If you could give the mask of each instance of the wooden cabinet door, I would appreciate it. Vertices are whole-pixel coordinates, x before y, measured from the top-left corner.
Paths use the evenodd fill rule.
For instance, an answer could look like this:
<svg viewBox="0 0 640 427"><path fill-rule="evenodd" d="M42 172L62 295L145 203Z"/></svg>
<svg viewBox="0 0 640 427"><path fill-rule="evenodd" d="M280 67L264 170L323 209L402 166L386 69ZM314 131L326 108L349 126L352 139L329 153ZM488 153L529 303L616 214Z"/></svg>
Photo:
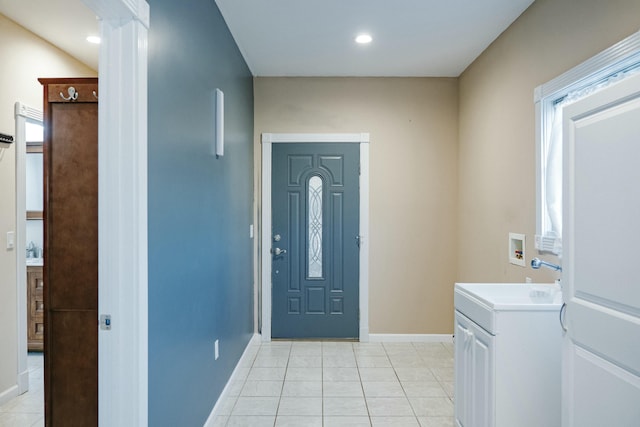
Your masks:
<svg viewBox="0 0 640 427"><path fill-rule="evenodd" d="M44 153L45 173L44 240L46 261L44 271L45 287L45 425L50 426L97 426L98 422L98 163L98 125L97 78L85 79L39 79L44 87Z"/></svg>
<svg viewBox="0 0 640 427"><path fill-rule="evenodd" d="M27 335L29 351L43 351L44 329L44 291L43 268L39 266L27 266L27 303L28 331Z"/></svg>

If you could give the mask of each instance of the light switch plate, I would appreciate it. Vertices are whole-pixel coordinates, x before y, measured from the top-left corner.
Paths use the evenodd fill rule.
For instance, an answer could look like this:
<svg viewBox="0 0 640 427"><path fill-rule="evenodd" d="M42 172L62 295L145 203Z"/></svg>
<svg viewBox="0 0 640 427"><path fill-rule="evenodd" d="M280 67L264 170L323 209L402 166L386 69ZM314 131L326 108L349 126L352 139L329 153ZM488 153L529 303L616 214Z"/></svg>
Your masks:
<svg viewBox="0 0 640 427"><path fill-rule="evenodd" d="M100 329L103 330L111 330L111 315L105 314L101 315L100 316Z"/></svg>
<svg viewBox="0 0 640 427"><path fill-rule="evenodd" d="M10 250L14 249L15 245L15 232L13 231L8 231L6 235L6 249Z"/></svg>

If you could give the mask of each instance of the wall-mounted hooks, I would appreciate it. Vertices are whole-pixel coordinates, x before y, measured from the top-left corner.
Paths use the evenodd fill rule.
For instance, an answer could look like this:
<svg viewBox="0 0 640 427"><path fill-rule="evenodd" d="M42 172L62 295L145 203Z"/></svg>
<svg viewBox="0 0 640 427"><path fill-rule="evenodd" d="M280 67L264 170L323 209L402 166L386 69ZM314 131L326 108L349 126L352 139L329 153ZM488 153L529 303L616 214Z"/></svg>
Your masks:
<svg viewBox="0 0 640 427"><path fill-rule="evenodd" d="M73 86L69 87L67 91L68 91L69 97L65 97L63 93L64 92L60 92L60 95L63 100L68 101L74 101L78 99L79 94Z"/></svg>
<svg viewBox="0 0 640 427"><path fill-rule="evenodd" d="M5 143L10 144L14 142L14 138L13 136L1 133L0 134L0 143Z"/></svg>
<svg viewBox="0 0 640 427"><path fill-rule="evenodd" d="M96 92L97 91L92 91L92 93L96 100L98 100L98 96Z"/></svg>

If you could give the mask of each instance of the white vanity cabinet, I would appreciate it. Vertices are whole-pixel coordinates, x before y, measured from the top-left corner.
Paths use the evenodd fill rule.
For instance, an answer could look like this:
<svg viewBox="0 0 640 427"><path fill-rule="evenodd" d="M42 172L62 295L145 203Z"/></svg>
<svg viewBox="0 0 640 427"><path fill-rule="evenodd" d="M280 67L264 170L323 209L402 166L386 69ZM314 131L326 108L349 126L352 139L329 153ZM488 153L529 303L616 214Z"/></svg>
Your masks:
<svg viewBox="0 0 640 427"><path fill-rule="evenodd" d="M561 350L561 329L558 318L562 302L560 290L553 285L505 284L456 284L454 292L455 314L455 418L457 427L560 427Z"/></svg>

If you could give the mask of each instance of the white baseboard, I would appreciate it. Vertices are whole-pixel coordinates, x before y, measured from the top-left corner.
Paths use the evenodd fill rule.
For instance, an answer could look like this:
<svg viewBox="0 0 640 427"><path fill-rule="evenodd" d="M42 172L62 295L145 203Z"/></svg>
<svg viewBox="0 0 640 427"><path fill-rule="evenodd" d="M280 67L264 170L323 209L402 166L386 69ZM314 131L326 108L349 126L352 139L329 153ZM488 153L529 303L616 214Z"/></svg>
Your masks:
<svg viewBox="0 0 640 427"><path fill-rule="evenodd" d="M369 334L369 341L372 342L444 342L448 343L453 342L453 335L449 334Z"/></svg>
<svg viewBox="0 0 640 427"><path fill-rule="evenodd" d="M261 340L260 335L256 333L251 339L248 343L244 351L235 368L212 410L208 418L203 427L214 427L215 423L215 419L219 408L222 403L227 396L230 386L235 380L236 375L238 370L238 367L242 365L248 355L247 351L251 346L260 344Z"/></svg>
<svg viewBox="0 0 640 427"><path fill-rule="evenodd" d="M0 406L9 401L15 397L19 396L19 389L17 384L12 386L6 390L0 393Z"/></svg>

